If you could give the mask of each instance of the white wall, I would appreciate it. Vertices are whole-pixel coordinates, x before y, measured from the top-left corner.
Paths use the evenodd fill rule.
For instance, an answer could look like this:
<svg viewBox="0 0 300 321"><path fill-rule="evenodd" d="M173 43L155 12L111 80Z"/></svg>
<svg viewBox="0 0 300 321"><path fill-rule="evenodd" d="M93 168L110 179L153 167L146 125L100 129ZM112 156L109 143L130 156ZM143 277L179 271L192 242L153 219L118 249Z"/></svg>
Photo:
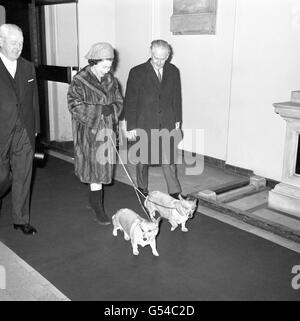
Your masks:
<svg viewBox="0 0 300 321"><path fill-rule="evenodd" d="M0 5L0 25L6 22L6 18L5 9L4 7Z"/></svg>
<svg viewBox="0 0 300 321"><path fill-rule="evenodd" d="M173 13L173 0L165 0L159 2L158 13L159 28L156 29L157 37L167 40L172 46L174 51L174 56L173 61L179 68L181 73L183 106L183 129L204 129L204 154L213 157L224 160L226 156L229 108L230 86L234 30L235 10L235 6L236 0L221 0L218 2L217 25L217 30L216 35L173 35L170 31L170 18ZM188 142L184 140L184 149L190 150Z"/></svg>
<svg viewBox="0 0 300 321"><path fill-rule="evenodd" d="M81 68L87 65L87 61L84 57L89 50L92 44L99 42L110 42L114 47L115 43L115 38L116 34L115 29L115 0L78 0L78 19L79 41L79 54L80 66Z"/></svg>
<svg viewBox="0 0 300 321"><path fill-rule="evenodd" d="M285 121L279 116L275 114L272 103L290 100L290 91L300 89L300 18L300 5L298 0L237 0L236 34L234 48L234 59L230 108L229 139L227 159L227 163L252 170L257 174L277 180L281 179L282 164L285 133Z"/></svg>
<svg viewBox="0 0 300 321"><path fill-rule="evenodd" d="M133 66L145 62L149 57L149 48L152 37L152 0L116 0L116 13L115 17L116 29L116 48L119 54L119 62L116 74L123 88L125 94L126 83L129 71Z"/></svg>

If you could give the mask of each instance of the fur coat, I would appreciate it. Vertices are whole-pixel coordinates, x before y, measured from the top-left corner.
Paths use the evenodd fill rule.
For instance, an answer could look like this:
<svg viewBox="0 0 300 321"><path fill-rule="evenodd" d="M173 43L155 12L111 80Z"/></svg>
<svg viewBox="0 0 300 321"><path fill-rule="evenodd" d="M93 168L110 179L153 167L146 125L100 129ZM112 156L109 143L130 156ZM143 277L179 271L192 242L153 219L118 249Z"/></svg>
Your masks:
<svg viewBox="0 0 300 321"><path fill-rule="evenodd" d="M83 183L101 183L108 184L111 182L113 173L113 165L115 161L116 154L110 137L115 141L115 134L114 129L123 107L123 100L119 89L118 82L111 73L106 74L101 80L101 84L93 73L90 66L86 66L75 75L70 85L68 92L68 107L72 117L72 124L75 158L75 173ZM113 103L113 114L106 116L102 115L102 107Z"/></svg>

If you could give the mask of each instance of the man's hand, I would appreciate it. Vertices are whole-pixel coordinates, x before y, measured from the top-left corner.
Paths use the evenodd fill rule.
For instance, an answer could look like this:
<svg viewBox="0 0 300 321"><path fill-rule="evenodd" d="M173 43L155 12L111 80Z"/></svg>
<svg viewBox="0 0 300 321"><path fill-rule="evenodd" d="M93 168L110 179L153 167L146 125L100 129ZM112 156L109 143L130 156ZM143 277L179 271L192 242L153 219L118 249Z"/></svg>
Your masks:
<svg viewBox="0 0 300 321"><path fill-rule="evenodd" d="M175 128L176 130L180 129L180 122L176 122L175 124Z"/></svg>
<svg viewBox="0 0 300 321"><path fill-rule="evenodd" d="M126 138L130 140L135 140L137 135L136 130L136 129L128 131L126 133Z"/></svg>

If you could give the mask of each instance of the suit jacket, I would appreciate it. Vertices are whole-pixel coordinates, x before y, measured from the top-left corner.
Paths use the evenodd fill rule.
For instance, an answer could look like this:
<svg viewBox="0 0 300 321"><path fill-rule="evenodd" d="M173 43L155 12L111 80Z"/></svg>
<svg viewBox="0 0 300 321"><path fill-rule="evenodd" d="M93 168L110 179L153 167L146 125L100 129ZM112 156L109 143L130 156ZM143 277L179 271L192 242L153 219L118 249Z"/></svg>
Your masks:
<svg viewBox="0 0 300 321"><path fill-rule="evenodd" d="M147 135L146 139L142 132L136 131L142 141L138 142L142 149L138 156L140 162L151 164L174 163L178 144L182 138L181 131L175 131L175 122L182 122L181 88L179 70L174 65L167 62L164 66L162 82L160 83L149 58L147 62L132 68L129 74L126 90L124 108L125 119L127 120L127 130L138 129L146 130ZM167 133L163 133L164 138L153 138L156 136L151 136L151 129L161 130L162 129L168 129ZM173 140L169 134L170 133L174 138Z"/></svg>
<svg viewBox="0 0 300 321"><path fill-rule="evenodd" d="M0 138L0 145L4 143L7 140L13 129L17 119L19 117L27 131L33 150L35 143L35 133L38 133L40 124L39 119L39 110L38 99L37 84L34 66L32 63L20 57L17 61L17 68L15 78L12 78L0 58Z"/></svg>
<svg viewBox="0 0 300 321"><path fill-rule="evenodd" d="M140 128L150 132L150 129L166 129L171 130L175 128L175 122L182 122L181 89L179 70L172 64L167 62L164 66L162 82L160 83L156 74L149 60L148 61L131 69L129 75L127 83L124 106L125 118L127 121L127 130Z"/></svg>

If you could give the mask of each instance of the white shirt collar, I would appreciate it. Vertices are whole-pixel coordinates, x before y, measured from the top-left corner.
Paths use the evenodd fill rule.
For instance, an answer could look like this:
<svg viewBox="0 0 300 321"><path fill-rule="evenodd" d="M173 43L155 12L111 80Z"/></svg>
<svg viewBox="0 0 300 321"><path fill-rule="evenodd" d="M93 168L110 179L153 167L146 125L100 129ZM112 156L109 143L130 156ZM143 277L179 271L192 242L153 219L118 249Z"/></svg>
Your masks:
<svg viewBox="0 0 300 321"><path fill-rule="evenodd" d="M16 72L17 66L17 60L12 61L7 58L4 54L0 52L0 57L2 61L6 68L13 78L14 78Z"/></svg>
<svg viewBox="0 0 300 321"><path fill-rule="evenodd" d="M162 77L163 74L163 68L157 69L155 68L151 61L150 62L156 74L158 75L158 70L159 70Z"/></svg>

